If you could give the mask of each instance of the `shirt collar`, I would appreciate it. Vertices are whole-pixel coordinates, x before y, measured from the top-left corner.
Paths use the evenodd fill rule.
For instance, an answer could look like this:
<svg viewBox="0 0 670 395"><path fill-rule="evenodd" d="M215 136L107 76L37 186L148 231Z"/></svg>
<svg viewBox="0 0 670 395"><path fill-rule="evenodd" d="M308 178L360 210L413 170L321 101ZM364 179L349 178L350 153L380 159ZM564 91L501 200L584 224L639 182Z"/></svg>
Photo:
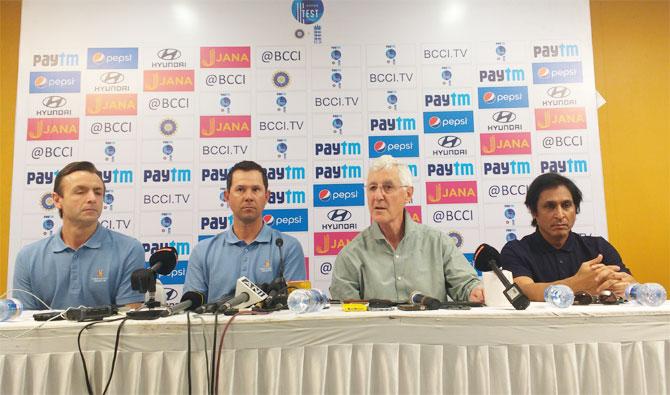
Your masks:
<svg viewBox="0 0 670 395"><path fill-rule="evenodd" d="M544 239L538 229L532 236L534 244L538 246L541 250L546 252L563 251L570 252L574 250L576 241L575 239L575 235L572 231L569 234L565 244L561 248L557 249L552 245Z"/></svg>
<svg viewBox="0 0 670 395"><path fill-rule="evenodd" d="M419 225L413 221L410 215L407 210L404 210L404 237L413 232ZM385 239L385 237L380 228L378 223L373 221L371 226L372 236L376 239L380 240Z"/></svg>
<svg viewBox="0 0 670 395"><path fill-rule="evenodd" d="M95 231L87 241L83 243L81 247L85 247L95 249L100 248L102 244L102 240L104 237L104 233L106 229L98 223ZM65 251L72 248L65 244L62 238L62 227L57 231L52 240L52 251L56 253Z"/></svg>
<svg viewBox="0 0 670 395"><path fill-rule="evenodd" d="M264 223L262 228L254 241L249 244L258 243L270 243L272 235L272 228ZM223 242L229 244L238 244L244 241L240 240L234 232L232 225L223 235Z"/></svg>

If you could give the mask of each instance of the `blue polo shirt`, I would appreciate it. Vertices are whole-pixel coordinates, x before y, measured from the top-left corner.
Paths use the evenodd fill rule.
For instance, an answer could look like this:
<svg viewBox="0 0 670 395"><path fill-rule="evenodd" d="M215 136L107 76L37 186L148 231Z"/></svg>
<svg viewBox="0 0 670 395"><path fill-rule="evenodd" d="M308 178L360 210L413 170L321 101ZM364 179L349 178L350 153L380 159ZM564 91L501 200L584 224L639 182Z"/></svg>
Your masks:
<svg viewBox="0 0 670 395"><path fill-rule="evenodd" d="M537 231L518 240L512 240L503 247L500 258L503 268L512 272L514 277L525 276L532 278L536 283L544 283L558 281L572 276L577 273L582 263L596 258L598 254L603 254L603 264L620 266L622 272L630 273L615 248L602 237L582 236L573 232L570 233L566 242L560 249L556 249L543 238L541 232Z"/></svg>
<svg viewBox="0 0 670 395"><path fill-rule="evenodd" d="M287 280L304 280L306 276L304 254L300 243L293 237L282 233L264 224L260 232L254 241L248 244L237 237L231 228L213 237L202 241L193 250L189 259L184 287L184 292L197 291L206 295L207 302L215 302L226 296L234 295L237 279L243 275L256 284L269 283L279 275L280 253L275 241L279 238L283 239L282 249L284 256L284 276Z"/></svg>
<svg viewBox="0 0 670 395"><path fill-rule="evenodd" d="M96 231L78 250L74 250L66 245L61 236L61 229L51 236L25 246L17 255L12 288L26 290L38 296L54 309L83 306L120 305L144 301L143 295L131 289L130 277L133 271L144 268L144 250L139 241L131 237L109 230L99 224ZM15 291L12 296L22 301L26 309L35 310L47 309L44 305L33 297L23 292Z"/></svg>

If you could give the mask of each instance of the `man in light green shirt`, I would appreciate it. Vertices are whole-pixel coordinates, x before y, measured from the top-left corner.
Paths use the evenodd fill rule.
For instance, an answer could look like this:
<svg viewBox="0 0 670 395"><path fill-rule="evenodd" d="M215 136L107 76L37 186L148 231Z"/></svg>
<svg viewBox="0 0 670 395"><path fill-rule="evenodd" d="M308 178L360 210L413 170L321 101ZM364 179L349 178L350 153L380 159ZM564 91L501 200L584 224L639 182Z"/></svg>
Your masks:
<svg viewBox="0 0 670 395"><path fill-rule="evenodd" d="M368 206L373 223L348 244L336 258L330 290L332 299L385 299L397 302L407 302L412 292L419 291L423 294L446 302L448 294L455 301L484 302L484 293L475 271L455 245L451 238L441 231L414 222L404 208L412 199L413 189L410 171L407 165L388 155L384 155L373 161L368 174L366 189Z"/></svg>

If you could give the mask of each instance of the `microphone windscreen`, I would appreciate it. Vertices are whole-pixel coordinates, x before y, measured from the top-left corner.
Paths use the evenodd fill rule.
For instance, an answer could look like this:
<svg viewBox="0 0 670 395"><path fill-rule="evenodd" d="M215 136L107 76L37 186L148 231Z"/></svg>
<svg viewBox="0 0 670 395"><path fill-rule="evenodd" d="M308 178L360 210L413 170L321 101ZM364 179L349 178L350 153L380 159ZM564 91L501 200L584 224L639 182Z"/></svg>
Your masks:
<svg viewBox="0 0 670 395"><path fill-rule="evenodd" d="M481 244L477 249L475 253L474 260L474 265L477 270L484 272L491 271L491 266L490 268L489 263L492 259L496 265L500 266L499 260L500 256L499 252L493 247L487 244Z"/></svg>
<svg viewBox="0 0 670 395"><path fill-rule="evenodd" d="M202 293L194 291L189 291L185 293L184 293L180 301L181 302L191 301L192 303L191 307L188 308L188 310L193 310L199 307L204 304L204 296Z"/></svg>
<svg viewBox="0 0 670 395"><path fill-rule="evenodd" d="M160 262L161 264L156 271L158 274L165 275L169 275L173 271L177 264L178 256L176 248L172 247L168 247L164 248L161 248L151 255L149 262L151 267L152 266Z"/></svg>

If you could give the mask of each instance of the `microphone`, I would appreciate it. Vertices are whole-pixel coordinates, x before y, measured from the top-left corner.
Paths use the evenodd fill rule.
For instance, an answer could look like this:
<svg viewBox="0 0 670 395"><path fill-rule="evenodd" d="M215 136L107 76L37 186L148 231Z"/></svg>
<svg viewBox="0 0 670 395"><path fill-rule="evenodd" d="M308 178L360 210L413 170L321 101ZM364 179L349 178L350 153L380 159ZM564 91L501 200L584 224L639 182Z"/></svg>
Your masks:
<svg viewBox="0 0 670 395"><path fill-rule="evenodd" d="M503 274L499 266L500 265L499 260L500 254L495 248L487 244L481 244L477 249L475 253L475 268L481 272L485 272L493 270L496 275L505 287L503 293L513 307L518 310L524 310L529 306L530 302L528 298L516 283L510 283L508 279Z"/></svg>
<svg viewBox="0 0 670 395"><path fill-rule="evenodd" d="M204 302L204 296L202 293L194 291L187 291L182 297L180 303L174 306L167 308L160 316L165 317L170 316L181 312L185 310L193 310L201 306Z"/></svg>
<svg viewBox="0 0 670 395"><path fill-rule="evenodd" d="M280 257L279 272L279 276L283 281L284 273L284 259L282 247L283 247L283 239L280 237L275 240L276 245L279 249Z"/></svg>
<svg viewBox="0 0 670 395"><path fill-rule="evenodd" d="M237 280L235 296L232 298L219 305L217 311L220 312L227 310L234 307L239 308L245 308L253 305L266 299L267 295L263 290L252 282L247 278L243 276Z"/></svg>
<svg viewBox="0 0 670 395"><path fill-rule="evenodd" d="M423 295L420 291L415 291L411 293L409 300L410 299L411 304L425 306L427 310L435 310L440 309L441 303L438 299L428 296Z"/></svg>
<svg viewBox="0 0 670 395"><path fill-rule="evenodd" d="M142 293L150 292L153 293L156 291L156 274L166 275L170 274L175 267L177 262L178 256L176 249L173 247L169 247L165 248L161 248L151 255L149 262L151 268L145 269L139 269L134 271L131 275L131 288Z"/></svg>

